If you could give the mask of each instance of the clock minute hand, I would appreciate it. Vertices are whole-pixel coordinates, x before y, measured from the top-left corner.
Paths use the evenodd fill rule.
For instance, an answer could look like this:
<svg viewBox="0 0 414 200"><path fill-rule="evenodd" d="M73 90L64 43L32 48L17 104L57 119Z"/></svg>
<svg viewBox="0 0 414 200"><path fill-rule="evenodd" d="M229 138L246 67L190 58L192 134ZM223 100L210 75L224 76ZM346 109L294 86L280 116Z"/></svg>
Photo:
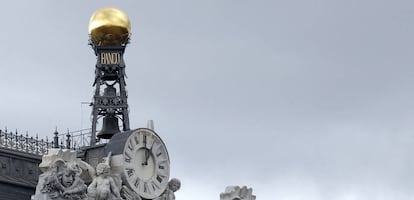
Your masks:
<svg viewBox="0 0 414 200"><path fill-rule="evenodd" d="M149 153L147 147L147 138L145 134L143 137L144 149L145 147L144 160L146 161L142 162L142 165L148 165L148 164L147 160L148 162Z"/></svg>
<svg viewBox="0 0 414 200"><path fill-rule="evenodd" d="M150 152L152 151L152 147L154 146L154 142L153 140L150 146L150 148L145 148L145 162L142 164L148 165L148 160L150 156ZM146 144L145 145L146 147Z"/></svg>
<svg viewBox="0 0 414 200"><path fill-rule="evenodd" d="M141 164L144 165L148 165L149 154L149 150L147 149L145 149L145 161Z"/></svg>

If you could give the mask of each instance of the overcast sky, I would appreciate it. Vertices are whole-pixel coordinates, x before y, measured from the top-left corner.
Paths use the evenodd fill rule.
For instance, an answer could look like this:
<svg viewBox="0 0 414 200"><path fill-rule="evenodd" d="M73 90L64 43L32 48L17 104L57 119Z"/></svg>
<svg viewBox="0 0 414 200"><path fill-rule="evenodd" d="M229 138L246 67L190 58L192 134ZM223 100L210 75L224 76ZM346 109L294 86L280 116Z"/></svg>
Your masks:
<svg viewBox="0 0 414 200"><path fill-rule="evenodd" d="M90 107L79 102L91 102L93 92L94 68L96 61L93 51L88 45L88 21L93 12L100 8L110 6L118 7L129 15L132 26L131 42L126 51L125 56L131 128L145 127L148 119L154 120L156 130L167 145L171 161L171 176L182 180L182 189L176 193L177 200L217 200L227 185L248 185L259 200L414 200L414 3L410 0L301 0L279 1L246 0L164 1L44 0L29 1L14 0L2 5L0 40L1 78L0 127L50 138L56 125L60 132L90 128Z"/></svg>

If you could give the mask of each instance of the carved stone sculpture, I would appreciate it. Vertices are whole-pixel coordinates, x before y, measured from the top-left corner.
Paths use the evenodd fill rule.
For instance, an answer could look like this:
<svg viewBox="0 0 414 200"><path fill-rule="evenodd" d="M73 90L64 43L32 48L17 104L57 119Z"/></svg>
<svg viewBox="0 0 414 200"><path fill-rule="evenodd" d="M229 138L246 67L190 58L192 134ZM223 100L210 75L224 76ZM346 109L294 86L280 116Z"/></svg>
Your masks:
<svg viewBox="0 0 414 200"><path fill-rule="evenodd" d="M79 177L81 170L77 164L73 162L72 163L68 163L60 159L56 159L51 166L49 166L45 172L39 176L39 181L37 186L35 195L32 196L32 200L86 200L87 198L86 191L87 193L87 187L84 183Z"/></svg>
<svg viewBox="0 0 414 200"><path fill-rule="evenodd" d="M121 196L126 200L142 200L140 196L137 193L126 186L124 186L126 185L122 186L121 192Z"/></svg>
<svg viewBox="0 0 414 200"><path fill-rule="evenodd" d="M220 200L254 200L256 199L256 195L252 195L252 188L248 188L245 186L241 187L237 186L228 186L227 188L226 186L225 192L220 194Z"/></svg>
<svg viewBox="0 0 414 200"><path fill-rule="evenodd" d="M179 190L181 186L181 182L176 178L172 178L169 182L168 184L168 188L158 197L153 200L175 200L175 196L174 192L175 192Z"/></svg>
<svg viewBox="0 0 414 200"><path fill-rule="evenodd" d="M76 151L71 150L67 149L49 149L48 152L49 153L42 156L42 161L39 166L40 170L43 172L47 171L49 167L50 167L58 160L62 160L68 163L76 162L77 158L76 157Z"/></svg>
<svg viewBox="0 0 414 200"><path fill-rule="evenodd" d="M90 175L93 179L92 183L88 187L88 200L122 200L120 195L121 181L119 176L111 174L110 167L109 162L110 164L110 158L111 154L109 154L106 161L107 162L99 163L96 168L96 172L89 164L89 168Z"/></svg>

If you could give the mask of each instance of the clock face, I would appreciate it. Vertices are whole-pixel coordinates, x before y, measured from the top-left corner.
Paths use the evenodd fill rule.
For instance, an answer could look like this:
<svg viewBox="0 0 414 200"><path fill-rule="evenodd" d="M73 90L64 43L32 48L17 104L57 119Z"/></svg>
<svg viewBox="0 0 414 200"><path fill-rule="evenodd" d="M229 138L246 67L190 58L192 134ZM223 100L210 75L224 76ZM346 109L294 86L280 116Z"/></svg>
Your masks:
<svg viewBox="0 0 414 200"><path fill-rule="evenodd" d="M157 197L165 190L168 185L169 175L169 166L170 164L167 150L163 142L155 132L149 129L138 129L130 135L125 144L123 155L124 160L123 175L126 185L128 186L145 199L151 199Z"/></svg>

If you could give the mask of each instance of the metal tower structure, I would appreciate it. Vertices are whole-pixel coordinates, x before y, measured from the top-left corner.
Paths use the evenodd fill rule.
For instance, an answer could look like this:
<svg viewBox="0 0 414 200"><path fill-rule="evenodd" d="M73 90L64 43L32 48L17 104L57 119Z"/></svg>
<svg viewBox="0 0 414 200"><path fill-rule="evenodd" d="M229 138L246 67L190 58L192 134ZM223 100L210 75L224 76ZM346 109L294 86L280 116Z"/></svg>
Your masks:
<svg viewBox="0 0 414 200"><path fill-rule="evenodd" d="M95 80L93 84L95 91L92 104L92 128L90 145L94 146L96 142L96 137L100 139L109 139L115 134L121 131L119 129L118 119L122 120L122 127L124 132L130 130L129 121L126 85L125 78L125 65L123 57L126 46L129 42L130 30L130 23L127 15L118 9L110 8L106 8L94 13L90 20L89 27L90 43L95 53L97 60L95 71ZM102 117L102 129L97 134L97 122Z"/></svg>
<svg viewBox="0 0 414 200"><path fill-rule="evenodd" d="M125 46L96 46L92 43L91 43L97 57L97 62L95 72L95 80L93 86L95 86L95 92L92 105L92 126L91 145L94 145L96 140L93 139L97 136L99 138L108 139L112 137L112 135L119 131L118 118L122 120L123 131L126 131L130 129L129 125L129 121L125 75L125 66L123 56L125 50ZM96 135L96 128L97 122L99 117L103 117L101 131Z"/></svg>

